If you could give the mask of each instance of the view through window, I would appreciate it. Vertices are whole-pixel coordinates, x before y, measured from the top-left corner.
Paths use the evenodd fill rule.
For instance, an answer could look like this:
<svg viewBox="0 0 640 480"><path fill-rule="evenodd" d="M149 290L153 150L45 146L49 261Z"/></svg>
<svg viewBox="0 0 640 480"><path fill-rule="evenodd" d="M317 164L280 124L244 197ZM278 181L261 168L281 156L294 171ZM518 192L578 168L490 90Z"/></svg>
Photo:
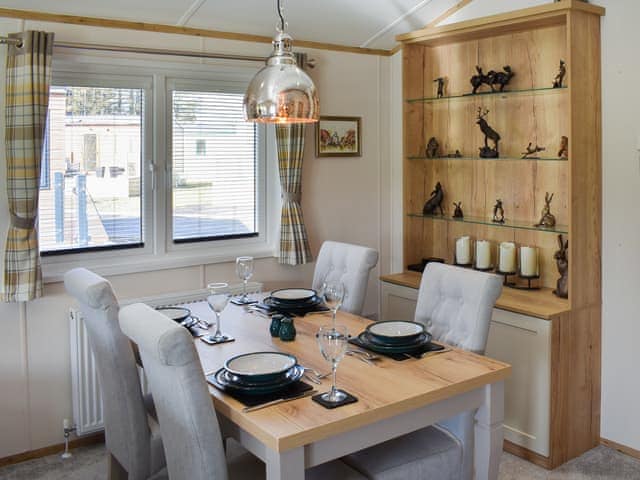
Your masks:
<svg viewBox="0 0 640 480"><path fill-rule="evenodd" d="M256 126L243 120L243 94L238 93L173 90L172 95L172 161L173 209L173 240L177 243L257 235L256 206Z"/></svg>
<svg viewBox="0 0 640 480"><path fill-rule="evenodd" d="M50 92L48 134L43 151L43 174L48 176L41 183L39 206L39 223L40 249L45 254L99 248L141 245L143 241L142 226L142 194L141 183L144 90L132 88L107 88L64 86L52 86Z"/></svg>

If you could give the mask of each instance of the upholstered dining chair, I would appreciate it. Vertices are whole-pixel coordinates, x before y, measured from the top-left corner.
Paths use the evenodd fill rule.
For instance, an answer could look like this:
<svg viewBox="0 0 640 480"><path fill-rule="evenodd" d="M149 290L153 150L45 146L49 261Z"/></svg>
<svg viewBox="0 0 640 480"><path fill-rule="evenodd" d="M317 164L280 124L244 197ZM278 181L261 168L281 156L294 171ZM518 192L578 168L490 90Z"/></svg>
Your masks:
<svg viewBox="0 0 640 480"><path fill-rule="evenodd" d="M109 455L109 479L143 480L151 478L166 466L158 422L147 411L153 409L151 398L143 398L137 367L131 342L121 331L118 320L119 304L111 285L107 280L84 268L77 268L67 272L64 278L65 288L78 302L88 334L89 342L95 358L97 372L101 388L104 414L106 445Z"/></svg>
<svg viewBox="0 0 640 480"><path fill-rule="evenodd" d="M221 434L217 418L192 336L187 330L145 304L138 303L123 307L119 314L121 330L137 345L153 392L167 461L168 479L210 480L243 479L257 480L264 477L264 464L248 452L238 455L227 465ZM341 462L335 461L306 471L306 478L318 479L335 478L353 480L365 478Z"/></svg>
<svg viewBox="0 0 640 480"><path fill-rule="evenodd" d="M316 261L312 285L313 289L320 291L324 282L342 282L345 288L345 296L341 310L360 315L363 309L370 271L375 267L378 261L378 252L374 249L362 246L332 241L325 241L322 245Z"/></svg>
<svg viewBox="0 0 640 480"><path fill-rule="evenodd" d="M502 278L497 275L436 263L429 263L424 271L419 290L415 317L415 321L425 324L436 340L483 355L486 345L493 308L502 290ZM346 457L344 461L368 477L376 480L437 478L441 480L465 479L470 480L473 476L474 433L475 411L468 411L435 425Z"/></svg>

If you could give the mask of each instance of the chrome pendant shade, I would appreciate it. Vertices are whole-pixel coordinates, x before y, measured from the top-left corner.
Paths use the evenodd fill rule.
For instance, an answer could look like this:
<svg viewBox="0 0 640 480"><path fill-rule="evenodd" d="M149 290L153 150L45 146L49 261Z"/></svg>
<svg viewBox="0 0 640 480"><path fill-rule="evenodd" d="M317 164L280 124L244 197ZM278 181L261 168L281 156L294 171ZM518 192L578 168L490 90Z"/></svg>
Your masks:
<svg viewBox="0 0 640 480"><path fill-rule="evenodd" d="M265 65L255 76L250 83L244 97L244 112L246 121L266 123L306 123L317 122L319 118L319 101L315 86L311 78L302 69L297 66L295 57L292 51L292 39L284 30L284 23L278 0L278 10L281 20L281 27L273 41L274 50L267 60Z"/></svg>

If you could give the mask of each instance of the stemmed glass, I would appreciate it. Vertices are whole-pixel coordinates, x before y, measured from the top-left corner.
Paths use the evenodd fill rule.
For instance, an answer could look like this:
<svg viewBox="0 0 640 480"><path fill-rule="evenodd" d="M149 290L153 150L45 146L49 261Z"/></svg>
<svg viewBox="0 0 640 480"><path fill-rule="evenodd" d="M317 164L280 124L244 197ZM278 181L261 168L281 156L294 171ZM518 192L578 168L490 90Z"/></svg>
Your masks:
<svg viewBox="0 0 640 480"><path fill-rule="evenodd" d="M348 334L346 326L336 324L328 326L322 326L317 335L317 339L320 351L325 360L331 364L332 370L332 386L330 391L321 395L322 400L331 403L337 403L345 399L347 395L345 392L336 388L336 376L337 366L344 356L347 348Z"/></svg>
<svg viewBox="0 0 640 480"><path fill-rule="evenodd" d="M215 312L216 318L216 330L214 334L211 338L215 341L220 341L226 339L226 335L222 334L220 326L221 322L220 321L221 313L227 305L231 297L228 283L211 283L207 285L210 294L207 298L207 302L212 310Z"/></svg>
<svg viewBox="0 0 640 480"><path fill-rule="evenodd" d="M253 276L254 270L254 261L253 257L249 256L240 256L236 258L236 272L238 276L243 282L243 292L242 296L239 300L239 303L246 304L253 303L247 294L247 284L249 279Z"/></svg>
<svg viewBox="0 0 640 480"><path fill-rule="evenodd" d="M344 285L340 282L325 282L322 286L322 296L325 303L332 313L332 324L336 326L336 315L342 304L345 296L345 290Z"/></svg>

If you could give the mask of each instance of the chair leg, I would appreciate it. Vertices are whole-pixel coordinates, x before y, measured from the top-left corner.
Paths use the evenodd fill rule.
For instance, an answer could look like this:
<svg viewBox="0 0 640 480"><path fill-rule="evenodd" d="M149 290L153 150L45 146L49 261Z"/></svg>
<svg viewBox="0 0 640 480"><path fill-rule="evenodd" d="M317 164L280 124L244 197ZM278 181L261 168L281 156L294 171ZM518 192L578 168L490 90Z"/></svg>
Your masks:
<svg viewBox="0 0 640 480"><path fill-rule="evenodd" d="M113 455L111 452L108 452L108 474L107 476L108 480L128 480L128 474L127 472Z"/></svg>

